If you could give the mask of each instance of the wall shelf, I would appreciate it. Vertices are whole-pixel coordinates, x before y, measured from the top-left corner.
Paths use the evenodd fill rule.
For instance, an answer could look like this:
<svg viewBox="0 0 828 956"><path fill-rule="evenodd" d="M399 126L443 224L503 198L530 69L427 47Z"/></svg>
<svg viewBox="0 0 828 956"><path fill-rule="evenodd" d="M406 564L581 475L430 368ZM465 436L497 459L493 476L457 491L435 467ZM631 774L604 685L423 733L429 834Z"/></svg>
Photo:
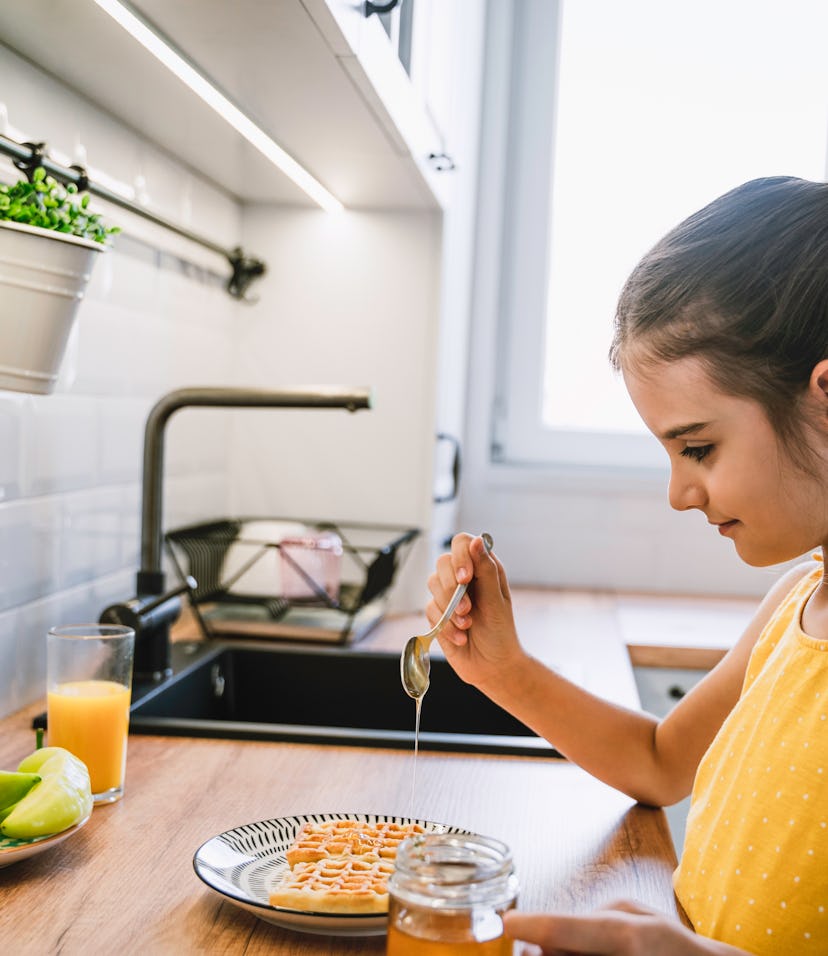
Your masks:
<svg viewBox="0 0 828 956"><path fill-rule="evenodd" d="M63 166L49 157L45 143L19 143L0 133L0 153L11 157L15 167L23 172L30 178L36 168L43 167L47 174L65 185L69 183L75 184L80 192L87 192L144 218L159 226L225 257L230 264L231 272L225 287L230 295L238 299L246 299L250 284L265 273L266 267L262 261L246 254L240 247L226 248L215 242L161 217L146 208L91 180L82 166Z"/></svg>

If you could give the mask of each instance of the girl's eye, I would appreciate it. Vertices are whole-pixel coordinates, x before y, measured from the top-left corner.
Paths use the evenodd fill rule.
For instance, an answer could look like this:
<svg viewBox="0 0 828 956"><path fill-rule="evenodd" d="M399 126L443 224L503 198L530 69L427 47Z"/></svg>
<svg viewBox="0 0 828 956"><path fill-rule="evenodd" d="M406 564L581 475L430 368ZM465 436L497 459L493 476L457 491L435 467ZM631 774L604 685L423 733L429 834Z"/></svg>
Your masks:
<svg viewBox="0 0 828 956"><path fill-rule="evenodd" d="M713 446L709 444L708 445L698 446L687 446L679 453L683 456L697 462L701 462L711 453Z"/></svg>

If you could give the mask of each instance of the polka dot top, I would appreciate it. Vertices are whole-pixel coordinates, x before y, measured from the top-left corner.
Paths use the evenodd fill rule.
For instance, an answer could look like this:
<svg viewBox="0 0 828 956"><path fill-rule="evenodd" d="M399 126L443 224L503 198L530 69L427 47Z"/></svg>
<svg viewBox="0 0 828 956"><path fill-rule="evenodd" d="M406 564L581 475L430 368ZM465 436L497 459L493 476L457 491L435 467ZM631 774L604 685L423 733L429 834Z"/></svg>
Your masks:
<svg viewBox="0 0 828 956"><path fill-rule="evenodd" d="M682 860L674 875L675 893L697 932L756 954L828 954L828 642L811 639L801 630L801 610L823 575L821 565L797 584L762 632L749 661L741 696L702 759L694 785Z"/></svg>

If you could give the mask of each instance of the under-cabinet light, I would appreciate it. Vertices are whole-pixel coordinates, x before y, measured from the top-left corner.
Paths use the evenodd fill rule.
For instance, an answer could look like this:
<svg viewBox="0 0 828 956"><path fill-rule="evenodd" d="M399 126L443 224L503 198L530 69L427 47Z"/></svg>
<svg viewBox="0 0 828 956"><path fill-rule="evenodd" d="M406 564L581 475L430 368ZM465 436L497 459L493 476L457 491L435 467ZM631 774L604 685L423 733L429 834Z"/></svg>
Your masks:
<svg viewBox="0 0 828 956"><path fill-rule="evenodd" d="M157 34L135 13L119 0L93 0L96 4L110 16L241 135L286 175L322 208L329 212L342 212L343 204L330 193L267 134L217 89L182 56Z"/></svg>

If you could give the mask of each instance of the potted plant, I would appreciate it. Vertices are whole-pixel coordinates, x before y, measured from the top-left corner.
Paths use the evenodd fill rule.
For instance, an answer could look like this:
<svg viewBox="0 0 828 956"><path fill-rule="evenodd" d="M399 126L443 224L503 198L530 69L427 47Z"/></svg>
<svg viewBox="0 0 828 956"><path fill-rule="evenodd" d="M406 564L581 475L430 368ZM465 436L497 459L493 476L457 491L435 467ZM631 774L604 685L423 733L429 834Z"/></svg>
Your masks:
<svg viewBox="0 0 828 956"><path fill-rule="evenodd" d="M89 194L80 196L74 184L62 185L38 167L33 173L31 181L24 179L11 186L0 184L0 388L44 394L54 389L66 345L97 255L105 249L108 238L120 230L103 225L100 216L88 211Z"/></svg>

